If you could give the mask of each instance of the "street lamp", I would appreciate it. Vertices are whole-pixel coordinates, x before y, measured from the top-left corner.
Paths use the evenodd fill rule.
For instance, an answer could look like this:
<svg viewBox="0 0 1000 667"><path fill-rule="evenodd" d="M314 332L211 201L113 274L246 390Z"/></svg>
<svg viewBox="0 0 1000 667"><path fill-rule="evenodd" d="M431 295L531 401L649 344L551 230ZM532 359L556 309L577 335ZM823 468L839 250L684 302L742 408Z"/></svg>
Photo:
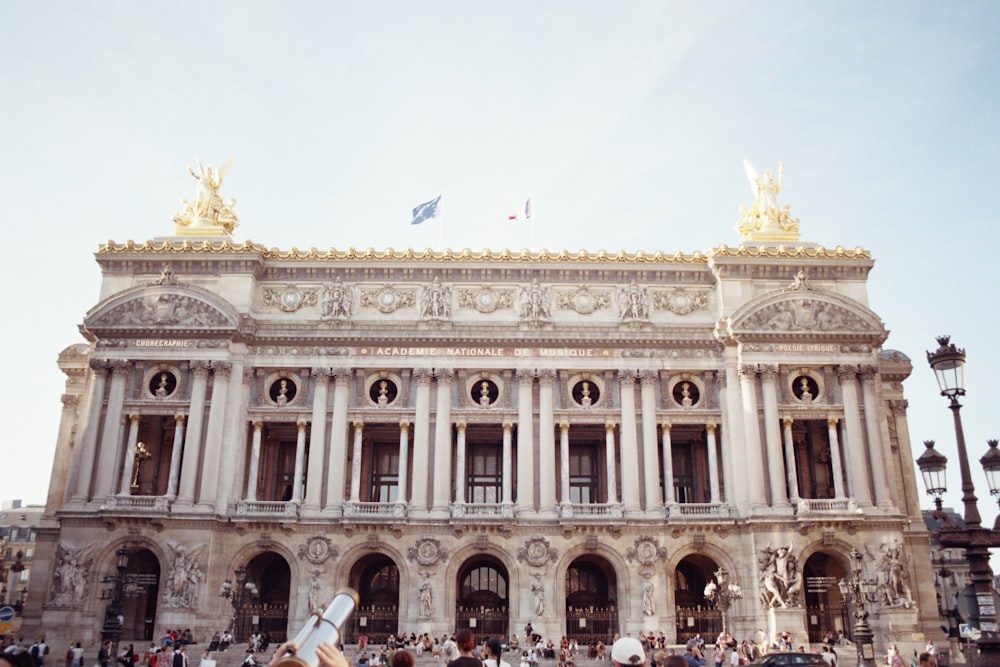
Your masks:
<svg viewBox="0 0 1000 667"><path fill-rule="evenodd" d="M715 581L708 584L705 588L704 594L706 599L714 603L721 613L722 633L727 634L727 613L734 600L743 598L742 588L736 583L729 580L729 573L723 568L719 568L714 573Z"/></svg>
<svg viewBox="0 0 1000 667"><path fill-rule="evenodd" d="M125 570L127 569L130 557L130 553L127 547L123 545L115 551L116 559L116 576L103 579L103 582L112 584L109 594L110 601L105 610L105 616L102 628L102 641L112 641L112 646L110 654L114 657L118 655L118 647L122 634L124 619L122 612L122 601L126 579Z"/></svg>
<svg viewBox="0 0 1000 667"><path fill-rule="evenodd" d="M873 634L868 623L868 613L865 605L875 602L877 597L877 582L872 578L863 576L863 555L853 547L849 555L850 561L850 576L839 581L838 586L844 599L854 608L852 613L855 618L855 623L852 633L852 638L857 646L858 656L857 667L871 667L875 658L873 642Z"/></svg>
<svg viewBox="0 0 1000 667"><path fill-rule="evenodd" d="M235 587L230 579L226 579L221 586L219 595L231 603L234 613L229 625L234 634L240 634L244 629L243 616L245 607L248 601L255 599L260 595L256 584L251 580L247 580L248 572L244 567L239 567L234 572L236 583Z"/></svg>
<svg viewBox="0 0 1000 667"><path fill-rule="evenodd" d="M953 413L960 470L965 527L959 527L946 518L937 531L937 541L943 548L963 548L976 598L981 633L977 643L979 650L976 667L1000 667L1000 639L997 635L997 618L992 585L993 577L989 562L989 548L1000 547L1000 535L996 521L993 530L983 527L972 480L960 414L961 405L957 398L965 395L964 382L965 351L952 344L948 335L936 338L939 348L933 352L927 351L928 362L935 374L942 395L949 399L949 408ZM933 496L936 508L935 518L943 518L941 497L946 490L945 469L947 458L934 450L934 441L927 441L925 451L917 461L929 493ZM993 495L1000 495L997 484L1000 473L1000 452L996 452L996 441L991 441L989 451L981 460Z"/></svg>

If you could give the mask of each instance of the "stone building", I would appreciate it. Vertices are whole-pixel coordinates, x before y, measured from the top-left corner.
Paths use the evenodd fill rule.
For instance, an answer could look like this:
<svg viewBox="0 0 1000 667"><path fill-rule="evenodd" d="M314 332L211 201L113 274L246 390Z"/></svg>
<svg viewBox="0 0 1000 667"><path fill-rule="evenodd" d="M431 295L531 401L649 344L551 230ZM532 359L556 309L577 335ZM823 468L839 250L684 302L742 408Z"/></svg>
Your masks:
<svg viewBox="0 0 1000 667"><path fill-rule="evenodd" d="M933 588L916 586L931 577L928 537L919 507L902 384L912 369L908 357L882 347L888 331L868 305L866 285L873 261L868 251L802 245L785 209L755 205L740 222L745 244L692 254L581 252L284 251L230 240L235 218L230 207L213 207L219 178L204 207L197 202L177 218L176 236L143 243L106 243L95 254L104 279L99 298L80 326L86 341L66 348L58 360L68 379L46 513L39 527L26 620L66 639L96 640L103 622L107 584L121 546L129 551L123 618L123 636L151 640L166 628L189 627L202 637L233 623L238 636L260 629L278 637L297 631L312 608L346 585L361 592L346 638L446 632L473 625L479 635L522 635L527 622L543 637L574 636L583 644L620 632L663 631L671 642L718 633L724 616L736 637L755 638L758 627L790 631L798 643L852 627L837 582L847 574L851 549L860 551L879 592L871 620L879 641L918 642L941 635ZM227 580L240 599L219 596Z"/></svg>

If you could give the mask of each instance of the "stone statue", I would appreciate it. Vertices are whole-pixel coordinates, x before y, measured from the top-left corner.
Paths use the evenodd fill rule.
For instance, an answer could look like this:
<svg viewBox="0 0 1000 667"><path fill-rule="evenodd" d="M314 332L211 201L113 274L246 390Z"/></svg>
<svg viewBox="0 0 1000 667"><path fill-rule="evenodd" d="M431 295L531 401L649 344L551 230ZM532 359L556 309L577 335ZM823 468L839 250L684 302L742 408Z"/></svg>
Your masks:
<svg viewBox="0 0 1000 667"><path fill-rule="evenodd" d="M315 611L322 605L321 598L322 587L320 581L320 576L323 570L314 569L310 571L311 575L310 586L307 593L309 607L310 611Z"/></svg>
<svg viewBox="0 0 1000 667"><path fill-rule="evenodd" d="M379 390L377 398L377 402L378 406L383 407L388 406L388 384L386 380L381 380L379 383Z"/></svg>
<svg viewBox="0 0 1000 667"><path fill-rule="evenodd" d="M762 551L763 555L759 561L761 572L760 578L761 584L761 599L765 606L773 608L778 607L786 608L790 606L796 607L800 605L798 598L802 584L802 575L798 568L797 559L791 551L791 545L778 547L776 550L769 545Z"/></svg>
<svg viewBox="0 0 1000 667"><path fill-rule="evenodd" d="M352 302L350 291L343 286L340 276L333 283L325 286L321 302L321 317L329 319L345 320L350 317Z"/></svg>
<svg viewBox="0 0 1000 667"><path fill-rule="evenodd" d="M168 394L167 387L166 388L167 381L167 377L166 373L162 373L159 378L159 383L157 388L155 391L155 396L158 398L166 398Z"/></svg>
<svg viewBox="0 0 1000 667"><path fill-rule="evenodd" d="M529 285L521 288L520 301L520 313L521 319L534 322L547 321L551 319L550 302L548 291L542 288L536 277Z"/></svg>
<svg viewBox="0 0 1000 667"><path fill-rule="evenodd" d="M189 173L198 181L193 201L182 200L183 209L172 217L178 228L219 230L230 236L239 222L233 210L236 199L230 199L224 202L219 194L219 190L226 175L232 166L233 160L231 159L217 170L210 166L204 167L198 161L198 172L188 166Z"/></svg>
<svg viewBox="0 0 1000 667"><path fill-rule="evenodd" d="M51 589L51 602L58 606L71 606L80 603L83 599L87 590L90 568L94 562L90 555L95 545L89 545L76 550L59 544L57 551L58 564L55 569Z"/></svg>
<svg viewBox="0 0 1000 667"><path fill-rule="evenodd" d="M433 613L432 588L430 580L431 576L431 572L424 572L422 581L419 587L420 615L421 618L431 618Z"/></svg>
<svg viewBox="0 0 1000 667"><path fill-rule="evenodd" d="M435 277L431 284L424 287L421 297L421 317L428 319L443 319L451 316L451 289L441 285L439 278Z"/></svg>
<svg viewBox="0 0 1000 667"><path fill-rule="evenodd" d="M618 295L619 317L622 322L633 321L648 320L649 314L649 301L645 289L640 288L633 279L626 288L620 290Z"/></svg>
<svg viewBox="0 0 1000 667"><path fill-rule="evenodd" d="M196 592L205 578L196 560L203 549L204 545L195 549L189 549L180 544L167 542L167 546L173 558L172 567L166 578L163 599L168 608L190 608Z"/></svg>
<svg viewBox="0 0 1000 667"><path fill-rule="evenodd" d="M642 613L646 616L651 616L655 615L655 604L653 600L654 586L649 576L647 575L642 586Z"/></svg>
<svg viewBox="0 0 1000 667"><path fill-rule="evenodd" d="M809 391L808 381L804 376L800 380L800 386L801 390L800 399L803 403L809 403L813 401L813 396L810 390Z"/></svg>
<svg viewBox="0 0 1000 667"><path fill-rule="evenodd" d="M876 581L880 603L886 607L902 606L908 609L914 604L908 582L908 575L904 566L901 547L897 545L890 545L883 543L880 548L881 556L878 560Z"/></svg>
<svg viewBox="0 0 1000 667"><path fill-rule="evenodd" d="M790 216L790 206L779 207L778 200L783 180L783 165L779 163L777 181L770 171L760 175L749 161L744 160L744 167L756 200L749 208L741 205L740 210L741 217L737 229L745 240L798 240L799 221Z"/></svg>
<svg viewBox="0 0 1000 667"><path fill-rule="evenodd" d="M479 402L481 407L489 407L490 403L489 390L489 383L486 381L482 381L480 385L480 395Z"/></svg>
<svg viewBox="0 0 1000 667"><path fill-rule="evenodd" d="M286 406L288 402L287 392L288 390L288 384L286 379L280 380L280 385L278 395L276 398L276 402L278 406Z"/></svg>
<svg viewBox="0 0 1000 667"><path fill-rule="evenodd" d="M581 389L581 398L580 402L582 406L586 408L591 407L592 403L592 399L590 395L590 383L587 381L583 381Z"/></svg>
<svg viewBox="0 0 1000 667"><path fill-rule="evenodd" d="M534 616L539 617L543 617L545 613L545 604L544 595L545 591L541 573L536 573L532 575L535 579L535 583L531 584L531 590L534 600Z"/></svg>
<svg viewBox="0 0 1000 667"><path fill-rule="evenodd" d="M681 402L681 406L684 408L691 408L693 404L693 401L690 395L690 382L683 382L681 386L681 391L682 395Z"/></svg>

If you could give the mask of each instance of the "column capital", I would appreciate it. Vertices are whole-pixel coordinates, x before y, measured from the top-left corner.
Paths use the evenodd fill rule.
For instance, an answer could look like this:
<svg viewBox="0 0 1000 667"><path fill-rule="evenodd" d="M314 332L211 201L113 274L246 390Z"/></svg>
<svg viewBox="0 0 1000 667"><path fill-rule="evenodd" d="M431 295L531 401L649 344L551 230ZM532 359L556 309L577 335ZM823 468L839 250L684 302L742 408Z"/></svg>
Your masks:
<svg viewBox="0 0 1000 667"><path fill-rule="evenodd" d="M242 379L243 385L250 385L254 380L256 376L256 368L244 368L242 375Z"/></svg>
<svg viewBox="0 0 1000 667"><path fill-rule="evenodd" d="M664 421L660 425L663 432L668 433L671 431L672 427L672 423L669 421Z"/></svg>
<svg viewBox="0 0 1000 667"><path fill-rule="evenodd" d="M127 378L128 375L131 369L131 364L128 360L122 359L116 359L109 362L109 364L113 377Z"/></svg>
<svg viewBox="0 0 1000 667"><path fill-rule="evenodd" d="M869 383L875 381L878 371L877 367L873 365L861 365L859 368L859 373L863 382Z"/></svg>
<svg viewBox="0 0 1000 667"><path fill-rule="evenodd" d="M328 384L333 372L331 368L327 367L314 367L310 369L310 375L317 384Z"/></svg>
<svg viewBox="0 0 1000 667"><path fill-rule="evenodd" d="M463 420L459 420L455 422L455 426L459 433L464 433L467 428L467 422Z"/></svg>
<svg viewBox="0 0 1000 667"><path fill-rule="evenodd" d="M181 413L174 414L175 424L179 426L183 426L183 425L186 420L186 415Z"/></svg>
<svg viewBox="0 0 1000 667"><path fill-rule="evenodd" d="M304 419L300 419L296 421L297 428L298 428L300 432L305 430L305 429L308 425L308 420Z"/></svg>
<svg viewBox="0 0 1000 667"><path fill-rule="evenodd" d="M513 430L514 424L511 420L504 420L502 423L502 427L505 433L508 433Z"/></svg>
<svg viewBox="0 0 1000 667"><path fill-rule="evenodd" d="M570 421L564 419L559 422L559 428L562 433L567 433L570 428Z"/></svg>
<svg viewBox="0 0 1000 667"><path fill-rule="evenodd" d="M794 418L786 417L781 420L786 430L791 428L794 422Z"/></svg>
<svg viewBox="0 0 1000 667"><path fill-rule="evenodd" d="M418 385L429 385L433 376L431 369L427 368L416 368L414 371L414 377Z"/></svg>
<svg viewBox="0 0 1000 667"><path fill-rule="evenodd" d="M520 368L515 371L515 377L520 381L530 381L534 379L535 373L533 369L528 369Z"/></svg>
<svg viewBox="0 0 1000 667"><path fill-rule="evenodd" d="M779 371L778 365L772 364L767 364L759 366L759 371L762 379L766 381L772 382L777 378Z"/></svg>
<svg viewBox="0 0 1000 667"><path fill-rule="evenodd" d="M65 407L73 407L79 405L80 399L80 395L64 394L61 397L62 402Z"/></svg>
<svg viewBox="0 0 1000 667"><path fill-rule="evenodd" d="M623 370L621 369L617 371L619 386L634 385L637 374L635 370Z"/></svg>
<svg viewBox="0 0 1000 667"><path fill-rule="evenodd" d="M741 364L738 368L738 372L741 378L746 379L754 379L758 373L758 366L755 364Z"/></svg>
<svg viewBox="0 0 1000 667"><path fill-rule="evenodd" d="M356 432L360 432L362 431L364 426L364 422L361 420L354 420L353 422L352 420L352 425Z"/></svg>
<svg viewBox="0 0 1000 667"><path fill-rule="evenodd" d="M553 369L545 368L538 371L539 383L547 385L552 385L556 377L556 371Z"/></svg>
<svg viewBox="0 0 1000 667"><path fill-rule="evenodd" d="M225 379L230 377L232 366L228 361L214 361L210 363L215 376Z"/></svg>
<svg viewBox="0 0 1000 667"><path fill-rule="evenodd" d="M259 420L256 420L252 422L253 429L255 433L259 433L262 431L263 425L263 421Z"/></svg>
<svg viewBox="0 0 1000 667"><path fill-rule="evenodd" d="M726 374L724 372L716 373L715 381L720 390L724 390L727 386Z"/></svg>
<svg viewBox="0 0 1000 667"><path fill-rule="evenodd" d="M712 422L708 422L705 426L709 434L714 434L716 431L718 426L716 423Z"/></svg>
<svg viewBox="0 0 1000 667"><path fill-rule="evenodd" d="M192 372L196 377L207 377L209 370L209 362L204 360L194 360L189 362L189 365Z"/></svg>
<svg viewBox="0 0 1000 667"><path fill-rule="evenodd" d="M905 415L908 407L908 400L904 399L892 399L887 402L891 411L896 414Z"/></svg>
<svg viewBox="0 0 1000 667"><path fill-rule="evenodd" d="M853 380L856 376L858 369L856 365L838 365L835 369L838 379L842 382L848 380Z"/></svg>
<svg viewBox="0 0 1000 667"><path fill-rule="evenodd" d="M89 367L96 372L106 373L109 367L109 362L107 359L91 358L88 362Z"/></svg>
<svg viewBox="0 0 1000 667"><path fill-rule="evenodd" d="M141 418L141 414L129 414L129 421L131 426L137 426Z"/></svg>
<svg viewBox="0 0 1000 667"><path fill-rule="evenodd" d="M828 428L835 428L840 420L836 417L829 417L827 420Z"/></svg>
<svg viewBox="0 0 1000 667"><path fill-rule="evenodd" d="M614 420L608 420L605 422L605 426L606 432L610 432L612 431L616 428L617 424Z"/></svg>
<svg viewBox="0 0 1000 667"><path fill-rule="evenodd" d="M411 425L409 421L404 419L405 420L400 420L399 425L400 430L405 432L409 430L410 426Z"/></svg>
<svg viewBox="0 0 1000 667"><path fill-rule="evenodd" d="M439 383L445 383L449 384L453 381L455 374L454 370L449 368L434 368L434 375Z"/></svg>
<svg viewBox="0 0 1000 667"><path fill-rule="evenodd" d="M659 375L657 371L649 370L644 370L639 372L640 381L642 386L655 386L655 383L659 380Z"/></svg>

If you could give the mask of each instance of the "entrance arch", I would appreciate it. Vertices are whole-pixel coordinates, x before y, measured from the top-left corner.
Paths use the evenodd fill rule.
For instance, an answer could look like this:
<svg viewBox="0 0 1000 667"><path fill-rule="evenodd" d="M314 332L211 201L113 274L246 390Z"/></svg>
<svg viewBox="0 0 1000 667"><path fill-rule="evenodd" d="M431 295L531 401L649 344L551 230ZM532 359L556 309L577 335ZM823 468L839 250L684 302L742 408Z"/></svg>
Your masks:
<svg viewBox="0 0 1000 667"><path fill-rule="evenodd" d="M614 569L608 561L601 557L587 554L572 561L566 573L566 636L575 640L582 646L589 646L601 641L609 645L615 633L620 632L615 594L617 590L617 577Z"/></svg>
<svg viewBox="0 0 1000 667"><path fill-rule="evenodd" d="M458 598L456 604L456 627L475 627L476 637L485 638L494 637L502 640L509 636L509 578L507 570L499 560L491 556L483 555L467 561L460 570L458 576Z"/></svg>
<svg viewBox="0 0 1000 667"><path fill-rule="evenodd" d="M838 632L842 630L845 636L850 637L851 629L847 605L839 589L838 582L847 576L845 567L839 556L823 552L813 553L806 561L803 570L805 593L806 614L810 642L821 642L829 632L835 639Z"/></svg>
<svg viewBox="0 0 1000 667"><path fill-rule="evenodd" d="M236 637L242 639L248 637L253 632L267 633L267 639L273 643L284 642L287 637L287 632L291 574L289 565L283 557L273 552L265 552L253 557L247 565L247 579L257 585L258 597L243 607L243 611L236 616Z"/></svg>
<svg viewBox="0 0 1000 667"><path fill-rule="evenodd" d="M159 561L153 551L143 548L130 554L128 566L125 571L126 576L133 575L138 582L134 591L127 591L128 595L122 600L122 615L124 619L122 626L122 636L151 641L155 639L156 614L161 570Z"/></svg>
<svg viewBox="0 0 1000 667"><path fill-rule="evenodd" d="M359 635L368 635L369 644L384 644L390 635L398 636L399 582L399 571L394 561L384 554L376 554L361 559L353 567L349 576L349 585L359 592L359 604L349 623L350 627L345 629L345 642L356 642Z"/></svg>
<svg viewBox="0 0 1000 667"><path fill-rule="evenodd" d="M720 566L712 559L699 553L685 556L678 564L675 571L676 584L674 593L677 629L676 641L683 644L698 634L707 639L716 637L722 630L721 613L705 597L705 586L714 579L714 573Z"/></svg>

